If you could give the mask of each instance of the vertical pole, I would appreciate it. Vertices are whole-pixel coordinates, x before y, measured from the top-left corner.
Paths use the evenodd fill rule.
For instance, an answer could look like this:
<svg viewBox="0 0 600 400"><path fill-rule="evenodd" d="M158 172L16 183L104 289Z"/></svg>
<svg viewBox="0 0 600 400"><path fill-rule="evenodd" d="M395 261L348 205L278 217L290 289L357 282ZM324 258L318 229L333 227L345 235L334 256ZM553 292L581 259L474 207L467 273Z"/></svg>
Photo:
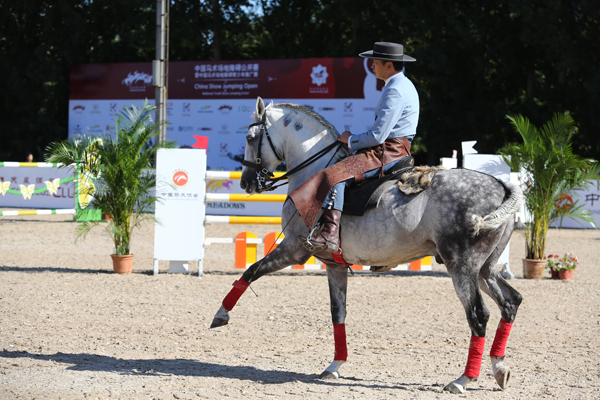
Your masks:
<svg viewBox="0 0 600 400"><path fill-rule="evenodd" d="M156 32L156 58L153 63L153 77L155 89L156 122L167 122L167 103L168 81L168 44L169 4L170 0L157 0L156 7L157 5L156 22L157 27ZM162 125L159 131L159 140L163 141L167 139L166 130L166 126Z"/></svg>

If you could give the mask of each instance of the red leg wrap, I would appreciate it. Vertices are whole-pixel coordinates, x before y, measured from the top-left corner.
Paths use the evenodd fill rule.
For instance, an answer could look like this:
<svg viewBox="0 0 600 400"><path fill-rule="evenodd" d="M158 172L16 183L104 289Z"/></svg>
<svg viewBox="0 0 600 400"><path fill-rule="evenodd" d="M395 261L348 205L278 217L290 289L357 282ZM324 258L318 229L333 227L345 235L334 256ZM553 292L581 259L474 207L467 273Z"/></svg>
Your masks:
<svg viewBox="0 0 600 400"><path fill-rule="evenodd" d="M493 344L490 352L490 356L495 357L505 357L505 349L506 345L513 323L508 323L504 320L502 318L497 329Z"/></svg>
<svg viewBox="0 0 600 400"><path fill-rule="evenodd" d="M247 282L242 277L233 283L233 287L223 301L222 305L226 310L231 311L234 307L241 296L249 286L249 283Z"/></svg>
<svg viewBox="0 0 600 400"><path fill-rule="evenodd" d="M346 339L345 324L333 324L334 331L335 351L334 360L338 360L345 361L347 360L347 346Z"/></svg>
<svg viewBox="0 0 600 400"><path fill-rule="evenodd" d="M481 366L483 354L485 343L485 337L478 337L472 336L471 338L469 351L467 365L465 369L464 375L471 378L478 378L480 373Z"/></svg>

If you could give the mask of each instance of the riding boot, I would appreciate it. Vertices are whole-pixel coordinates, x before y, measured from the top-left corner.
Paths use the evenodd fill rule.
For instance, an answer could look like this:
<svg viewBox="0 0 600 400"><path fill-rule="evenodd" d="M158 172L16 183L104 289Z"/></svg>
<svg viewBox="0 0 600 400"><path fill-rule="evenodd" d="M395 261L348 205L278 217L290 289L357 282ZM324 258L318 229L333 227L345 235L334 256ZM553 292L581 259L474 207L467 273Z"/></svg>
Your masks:
<svg viewBox="0 0 600 400"><path fill-rule="evenodd" d="M311 238L311 242L317 249L322 247L322 250L330 252L337 252L340 244L339 231L339 224L342 213L342 211L333 209L324 209L323 216L324 226L321 232L313 238Z"/></svg>

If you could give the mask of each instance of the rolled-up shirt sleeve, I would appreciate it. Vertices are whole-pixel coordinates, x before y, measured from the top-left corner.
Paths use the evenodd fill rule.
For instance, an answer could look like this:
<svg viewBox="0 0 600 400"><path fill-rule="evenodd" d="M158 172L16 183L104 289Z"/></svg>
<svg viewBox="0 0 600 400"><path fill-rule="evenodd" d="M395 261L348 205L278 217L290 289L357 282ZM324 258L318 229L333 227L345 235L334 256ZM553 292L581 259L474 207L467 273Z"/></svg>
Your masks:
<svg viewBox="0 0 600 400"><path fill-rule="evenodd" d="M382 102L377 110L376 120L371 129L363 133L350 136L349 144L351 151L357 151L366 148L376 146L383 143L387 139L395 125L402 115L404 108L404 102L401 93L395 88L387 88L388 93L382 96Z"/></svg>

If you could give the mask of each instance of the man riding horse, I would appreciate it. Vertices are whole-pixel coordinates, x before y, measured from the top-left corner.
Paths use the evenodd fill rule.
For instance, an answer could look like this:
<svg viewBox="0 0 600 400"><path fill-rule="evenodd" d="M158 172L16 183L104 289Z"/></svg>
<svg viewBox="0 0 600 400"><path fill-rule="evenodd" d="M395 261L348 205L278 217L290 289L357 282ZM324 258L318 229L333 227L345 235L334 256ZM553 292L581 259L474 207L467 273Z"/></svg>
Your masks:
<svg viewBox="0 0 600 400"><path fill-rule="evenodd" d="M348 181L358 181L381 173L397 162L387 177L399 175L406 163L411 165L410 144L415 135L419 110L418 95L412 83L400 72L402 62L415 60L403 54L401 45L390 43L376 43L373 51L360 54L375 59L373 67L376 77L386 82L372 129L358 136L345 132L340 136L336 129L319 115L304 107L287 103L265 105L259 96L248 132L240 185L248 194L259 193L272 187L280 178L273 178L272 173L283 160L290 169L286 174L291 201L285 201L282 212L284 240L262 260L248 267L226 295L213 319L211 328L228 325L232 310L248 287L263 276L281 270L290 265L303 264L316 252L326 265L335 350L333 361L320 377L340 377L339 369L348 357L345 324L347 309L348 264L379 266L394 266L432 256L445 266L465 311L471 334L466 368L461 377L449 383L444 389L456 393L465 393L466 386L478 379L485 345L486 329L490 314L482 297L486 292L500 308L501 318L490 352L493 374L501 389L507 387L511 369L504 365L506 345L522 296L500 276L496 265L513 232L515 213L519 210L523 195L518 185L503 182L489 175L466 169L439 170L426 190L417 193L405 193L397 182L387 182L377 199L377 206L365 208L363 214L354 214L357 202L347 203L342 236L345 248L342 261L338 231L342 210L344 190ZM325 231L317 235L319 223L312 229L323 206L325 218ZM350 150L359 152L351 157L338 139L349 142ZM305 234L302 245L295 239Z"/></svg>
<svg viewBox="0 0 600 400"><path fill-rule="evenodd" d="M345 189L352 183L375 177L386 172L410 154L411 143L416 134L419 115L419 98L415 86L403 73L404 62L415 62L415 59L403 53L403 45L386 42L376 42L372 51L363 52L359 56L373 59L371 67L376 77L384 81L385 85L375 111L375 121L372 128L363 133L354 135L347 131L343 132L338 140L348 144L349 150L356 153L319 172L293 192L290 196L308 228L310 232L322 207L323 211L323 228L320 233L299 238L307 247L319 251L337 252L340 246L339 225L343 209Z"/></svg>

